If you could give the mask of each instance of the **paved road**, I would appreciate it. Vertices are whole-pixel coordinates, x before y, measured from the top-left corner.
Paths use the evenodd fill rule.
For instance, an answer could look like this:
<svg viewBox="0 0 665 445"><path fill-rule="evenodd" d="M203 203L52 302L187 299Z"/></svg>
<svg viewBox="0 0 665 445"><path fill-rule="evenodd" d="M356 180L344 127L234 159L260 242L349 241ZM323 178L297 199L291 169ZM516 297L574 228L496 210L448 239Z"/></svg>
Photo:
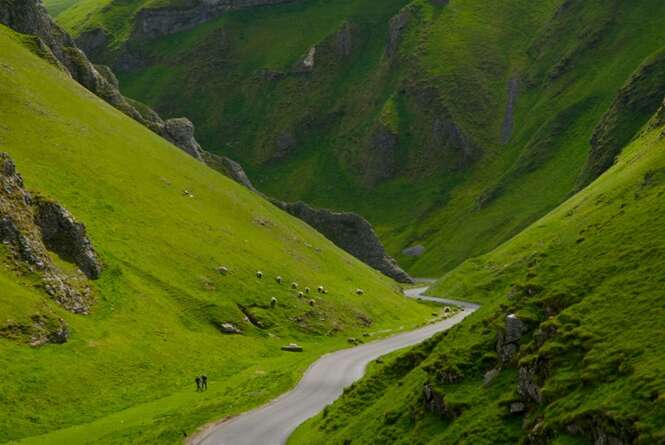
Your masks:
<svg viewBox="0 0 665 445"><path fill-rule="evenodd" d="M462 311L446 320L381 340L325 355L318 360L309 368L300 382L295 388L267 405L220 423L213 425L188 442L192 445L282 445L299 425L319 412L338 398L345 388L361 378L364 374L367 364L381 356L399 349L417 344L439 332L444 331L459 323L466 317L478 309L478 305L468 303L423 296L428 287L405 290L406 297L460 306Z"/></svg>

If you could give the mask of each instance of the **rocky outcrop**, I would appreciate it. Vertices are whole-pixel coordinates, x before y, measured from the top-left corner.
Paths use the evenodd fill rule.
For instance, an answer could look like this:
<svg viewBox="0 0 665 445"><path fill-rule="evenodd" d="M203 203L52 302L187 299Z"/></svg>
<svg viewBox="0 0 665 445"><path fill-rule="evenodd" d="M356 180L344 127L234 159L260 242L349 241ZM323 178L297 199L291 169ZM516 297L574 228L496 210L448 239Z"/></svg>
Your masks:
<svg viewBox="0 0 665 445"><path fill-rule="evenodd" d="M364 182L370 187L374 187L380 183L394 177L397 172L397 152L399 145L399 136L383 125L379 125L372 134L363 167L364 175Z"/></svg>
<svg viewBox="0 0 665 445"><path fill-rule="evenodd" d="M165 123L155 112L142 105L142 110L138 109L120 93L117 80L110 68L92 64L84 52L78 48L72 38L50 19L40 0L0 0L0 22L18 32L36 36L62 68L68 72L76 81L120 111L144 125L197 159L201 160L201 148L194 138L192 123L183 118L170 120ZM86 46L90 46L102 39L98 33L92 33L82 40Z"/></svg>
<svg viewBox="0 0 665 445"><path fill-rule="evenodd" d="M23 341L29 344L33 347L38 347L47 344L62 344L67 342L70 336L70 331L66 322L61 318L40 314L36 314L30 317L29 321L22 322L18 322L10 320L0 328L0 337L18 341Z"/></svg>
<svg viewBox="0 0 665 445"><path fill-rule="evenodd" d="M182 3L178 7L148 8L140 10L134 19L135 23L132 35L132 40L140 40L151 39L162 36L172 34L189 29L213 19L227 12L252 7L273 5L292 2L294 0L196 0Z"/></svg>
<svg viewBox="0 0 665 445"><path fill-rule="evenodd" d="M515 356L519 348L519 342L527 329L526 324L514 314L509 314L505 320L505 331L499 332L497 340L497 352L502 363L505 364L509 363Z"/></svg>
<svg viewBox="0 0 665 445"><path fill-rule="evenodd" d="M390 59L392 59L397 55L400 44L403 38L403 35L411 18L411 15L408 9L404 9L390 20L389 25L388 40L386 44L385 51L386 56Z"/></svg>
<svg viewBox="0 0 665 445"><path fill-rule="evenodd" d="M429 411L440 416L451 420L461 416L466 406L462 404L453 405L447 402L443 394L439 393L431 384L425 384L423 388L423 397L425 408Z"/></svg>
<svg viewBox="0 0 665 445"><path fill-rule="evenodd" d="M34 198L25 190L22 177L17 173L13 162L7 154L0 152L0 242L8 247L12 260L20 270L37 274L41 279L41 286L49 296L65 308L76 313L87 313L92 303L91 291L87 280L97 278L101 272L102 268L83 225L79 223L63 208L55 203L39 198ZM53 252L66 261L70 261L79 267L80 272L73 274L64 273L54 262L49 251Z"/></svg>
<svg viewBox="0 0 665 445"><path fill-rule="evenodd" d="M82 272L89 278L93 280L99 278L103 268L87 235L85 226L75 220L67 210L57 203L39 198L34 201L34 208L36 209L35 222L40 227L44 244L48 249L56 253L62 258L77 265Z"/></svg>
<svg viewBox="0 0 665 445"><path fill-rule="evenodd" d="M271 200L276 206L307 223L325 236L336 245L367 264L399 282L406 283L413 283L413 279L397 265L396 261L388 255L369 222L360 216L352 213L338 213L323 209L315 209L302 202L292 203L287 203L272 199Z"/></svg>
<svg viewBox="0 0 665 445"><path fill-rule="evenodd" d="M501 135L501 143L505 145L509 142L512 136L514 124L514 113L519 91L519 79L516 77L512 77L508 82L507 94L508 94Z"/></svg>
<svg viewBox="0 0 665 445"><path fill-rule="evenodd" d="M335 36L335 50L336 54L339 59L343 59L348 58L351 54L353 50L353 29L351 25L347 22L339 29Z"/></svg>
<svg viewBox="0 0 665 445"><path fill-rule="evenodd" d="M613 165L616 158L621 151L658 110L665 95L665 48L649 59L633 74L619 91L609 109L603 116L595 128L591 140L591 149L587 161L578 181L578 189L590 183Z"/></svg>
<svg viewBox="0 0 665 445"><path fill-rule="evenodd" d="M191 121L186 118L175 118L165 121L164 129L167 135L167 139L171 140L175 145L179 147L191 156L203 162L202 149L194 137L194 127Z"/></svg>
<svg viewBox="0 0 665 445"><path fill-rule="evenodd" d="M203 152L204 160L207 164L216 170L221 172L221 173L252 191L258 193L248 176L240 164L225 156L221 156L207 152Z"/></svg>

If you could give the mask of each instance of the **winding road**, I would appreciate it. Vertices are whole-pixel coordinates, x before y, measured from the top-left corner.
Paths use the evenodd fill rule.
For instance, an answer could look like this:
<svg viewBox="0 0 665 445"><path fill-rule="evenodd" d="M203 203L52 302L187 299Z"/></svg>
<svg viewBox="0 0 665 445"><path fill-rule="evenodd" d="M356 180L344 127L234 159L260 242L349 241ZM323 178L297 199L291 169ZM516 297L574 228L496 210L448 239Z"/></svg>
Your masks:
<svg viewBox="0 0 665 445"><path fill-rule="evenodd" d="M214 424L189 440L189 445L280 445L285 444L289 436L300 424L317 414L341 395L344 389L363 376L368 363L386 354L421 342L437 333L447 330L459 323L466 317L478 309L478 305L470 303L424 296L427 287L405 290L405 297L458 306L463 309L451 318L387 338L325 355L312 364L296 387L268 404L233 418Z"/></svg>

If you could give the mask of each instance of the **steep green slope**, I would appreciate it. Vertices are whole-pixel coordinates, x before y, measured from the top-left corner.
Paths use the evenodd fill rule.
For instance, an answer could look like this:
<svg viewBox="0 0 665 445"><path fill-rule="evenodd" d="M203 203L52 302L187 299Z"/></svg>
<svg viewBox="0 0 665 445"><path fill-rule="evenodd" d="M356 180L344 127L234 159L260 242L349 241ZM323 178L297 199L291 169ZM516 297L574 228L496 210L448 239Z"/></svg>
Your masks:
<svg viewBox="0 0 665 445"><path fill-rule="evenodd" d="M29 273L25 275L0 244L0 442L49 433L27 441L35 443L175 443L204 422L260 404L292 385L310 361L322 353L345 345L347 336L409 328L424 321L432 311L404 299L393 283L340 250L303 223L287 215L248 190L206 167L97 98L33 51L40 49L34 40L0 27L0 151L10 153L29 190L59 202L84 224L105 267L100 279L92 284L96 303L90 316L70 314L51 301ZM38 314L60 317L70 326L71 338L67 343L33 348L5 327L28 323ZM325 285L329 294L309 296L317 301L311 306L289 287L293 280L303 289ZM193 378L202 372L210 375L210 392L194 393ZM294 340L306 348L302 355L280 352L279 347ZM222 335L217 326L229 321L242 329L243 335ZM365 298L354 295L357 287L365 288ZM254 277L257 270L265 272L263 281ZM229 268L229 274L219 274L220 265ZM275 276L284 276L285 284L276 284ZM271 297L279 299L275 308L270 308Z"/></svg>
<svg viewBox="0 0 665 445"><path fill-rule="evenodd" d="M469 260L445 276L433 289L432 294L479 302L484 306L461 326L408 353L391 357L385 365L373 364L370 376L347 391L340 401L296 432L291 444L437 444L444 443L467 444L657 444L665 442L665 347L662 342L664 309L662 294L664 279L665 231L660 223L665 215L662 199L665 192L665 103L652 128L624 150L617 164L586 189L488 255ZM522 329L512 329L515 355L510 354L507 314L516 314Z"/></svg>
<svg viewBox="0 0 665 445"><path fill-rule="evenodd" d="M359 212L374 224L391 253L414 274L423 276L443 273L469 257L489 251L546 213L611 165L616 153L592 142L621 92L661 91L665 82L660 75L636 89L623 89L641 64L663 49L665 4L658 0L616 1L551 0L496 2L473 0L443 2L396 0L378 2L366 0L303 0L284 5L250 9L227 14L184 32L149 40L129 39L130 31L117 31L99 22L124 14L124 6L113 4L89 16L73 13L58 20L76 34L103 26L112 40L96 57L127 70L121 76L123 90L168 115L186 114L194 120L204 147L241 161L260 190L286 200L302 199L315 205ZM624 144L656 109L652 100L636 104L627 122L619 118L616 129ZM415 257L400 254L404 247L424 245L425 253ZM313 68L302 63L313 47Z"/></svg>

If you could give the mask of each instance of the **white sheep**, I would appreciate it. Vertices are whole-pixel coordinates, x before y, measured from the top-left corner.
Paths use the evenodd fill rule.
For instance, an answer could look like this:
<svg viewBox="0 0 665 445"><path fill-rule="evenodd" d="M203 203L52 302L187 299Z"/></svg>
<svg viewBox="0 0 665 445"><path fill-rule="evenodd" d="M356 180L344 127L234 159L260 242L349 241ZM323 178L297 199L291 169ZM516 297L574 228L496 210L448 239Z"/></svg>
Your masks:
<svg viewBox="0 0 665 445"><path fill-rule="evenodd" d="M277 304L278 301L277 300L274 296L273 298L272 296L270 304L271 308L274 308Z"/></svg>
<svg viewBox="0 0 665 445"><path fill-rule="evenodd" d="M256 273L256 277L259 279L262 279L263 277L263 273L261 271L257 271Z"/></svg>
<svg viewBox="0 0 665 445"><path fill-rule="evenodd" d="M310 293L310 288L308 287L305 288L305 293L308 294Z"/></svg>
<svg viewBox="0 0 665 445"><path fill-rule="evenodd" d="M310 299L308 303L310 306L314 306L315 304L315 300L311 299Z"/></svg>
<svg viewBox="0 0 665 445"><path fill-rule="evenodd" d="M227 275L229 271L229 269L225 266L221 266L217 269L218 273L219 273L223 275Z"/></svg>
<svg viewBox="0 0 665 445"><path fill-rule="evenodd" d="M291 284L291 288L293 289L297 289L298 287L298 283L294 282L292 283Z"/></svg>
<svg viewBox="0 0 665 445"><path fill-rule="evenodd" d="M318 293L322 293L324 292L324 288L322 285L317 288Z"/></svg>
<svg viewBox="0 0 665 445"><path fill-rule="evenodd" d="M360 296L363 295L364 295L364 290L360 289L359 287L358 289L356 289L355 293Z"/></svg>
<svg viewBox="0 0 665 445"><path fill-rule="evenodd" d="M281 276L277 276L275 279L278 284L281 284L283 279L282 278Z"/></svg>
<svg viewBox="0 0 665 445"><path fill-rule="evenodd" d="M302 292L298 292L298 298L304 298L304 293Z"/></svg>

